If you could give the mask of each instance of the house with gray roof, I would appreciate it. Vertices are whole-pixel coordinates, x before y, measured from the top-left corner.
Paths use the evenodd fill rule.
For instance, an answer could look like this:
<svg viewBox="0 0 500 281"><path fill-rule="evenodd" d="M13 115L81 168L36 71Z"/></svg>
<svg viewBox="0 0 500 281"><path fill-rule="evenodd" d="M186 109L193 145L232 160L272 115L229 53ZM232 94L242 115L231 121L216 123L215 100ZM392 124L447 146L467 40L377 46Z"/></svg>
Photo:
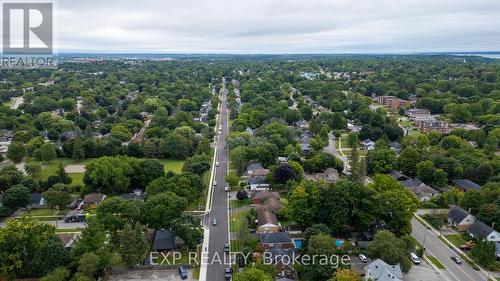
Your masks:
<svg viewBox="0 0 500 281"><path fill-rule="evenodd" d="M463 209L459 207L454 207L449 211L448 216L448 225L456 228L460 232L468 230L474 223L476 220L476 218L468 212Z"/></svg>
<svg viewBox="0 0 500 281"><path fill-rule="evenodd" d="M266 233L260 234L260 238L259 245L263 247L264 249L268 250L274 247L280 247L284 249L293 249L295 246L293 242L289 233L285 232L279 232L275 233Z"/></svg>
<svg viewBox="0 0 500 281"><path fill-rule="evenodd" d="M478 220L476 220L475 223L470 226L467 231L472 238L477 239L484 239L488 241L496 242L500 242L500 233L494 230L493 228Z"/></svg>
<svg viewBox="0 0 500 281"><path fill-rule="evenodd" d="M250 187L250 190L268 190L270 186L270 184L266 181L265 177L261 176L258 176L250 178L248 182Z"/></svg>
<svg viewBox="0 0 500 281"><path fill-rule="evenodd" d="M153 245L153 250L159 252L164 252L171 251L175 249L175 236L168 230L157 230L155 233L155 237Z"/></svg>
<svg viewBox="0 0 500 281"><path fill-rule="evenodd" d="M400 265L390 265L380 259L377 259L364 268L365 270L365 280L380 281L403 281L404 279L402 271Z"/></svg>
<svg viewBox="0 0 500 281"><path fill-rule="evenodd" d="M472 190L480 190L481 188L481 186L474 182L467 179L456 179L451 181L453 182L453 183L456 187L465 192Z"/></svg>

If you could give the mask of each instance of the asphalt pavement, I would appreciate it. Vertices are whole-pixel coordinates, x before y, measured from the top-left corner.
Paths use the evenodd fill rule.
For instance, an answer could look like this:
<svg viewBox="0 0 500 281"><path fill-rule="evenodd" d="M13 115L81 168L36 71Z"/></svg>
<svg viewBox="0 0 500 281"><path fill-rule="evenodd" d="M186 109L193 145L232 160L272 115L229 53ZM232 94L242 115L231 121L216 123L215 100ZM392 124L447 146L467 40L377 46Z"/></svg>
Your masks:
<svg viewBox="0 0 500 281"><path fill-rule="evenodd" d="M427 254L431 255L441 262L446 269L442 271L446 279L450 280L467 281L485 281L488 279L480 272L475 270L468 264L465 261L461 264L457 264L451 260L451 256L458 255L452 250L446 244L439 239L433 231L428 229L414 218L412 220L412 235L418 242L424 246Z"/></svg>
<svg viewBox="0 0 500 281"><path fill-rule="evenodd" d="M208 254L207 280L224 280L225 268L230 266L228 257L224 252L224 244L229 244L228 231L228 202L227 193L224 188L227 184L224 179L227 174L229 161L226 146L226 137L228 133L227 91L225 78L222 79L220 117L220 124L221 128L216 131L221 135L218 137L216 161L219 165L215 169L215 176L214 178L217 183L214 187L211 211L205 216L205 226L210 228L210 232ZM215 218L217 225L212 225Z"/></svg>

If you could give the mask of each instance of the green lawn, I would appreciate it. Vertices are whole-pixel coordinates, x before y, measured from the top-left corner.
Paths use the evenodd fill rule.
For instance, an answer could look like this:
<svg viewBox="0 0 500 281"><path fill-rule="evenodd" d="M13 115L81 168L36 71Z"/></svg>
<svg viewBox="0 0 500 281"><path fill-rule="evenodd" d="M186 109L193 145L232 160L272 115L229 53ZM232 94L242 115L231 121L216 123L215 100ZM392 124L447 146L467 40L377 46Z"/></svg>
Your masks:
<svg viewBox="0 0 500 281"><path fill-rule="evenodd" d="M27 215L34 216L52 216L55 214L55 210L54 209L42 208L40 209L30 209L27 213Z"/></svg>
<svg viewBox="0 0 500 281"><path fill-rule="evenodd" d="M248 206L251 204L251 200L249 199L246 199L242 200L231 200L231 204L232 208L239 208L243 207Z"/></svg>
<svg viewBox="0 0 500 281"><path fill-rule="evenodd" d="M445 235L445 238L449 240L451 243L457 247L461 247L460 246L467 242L463 237L461 234L456 234L454 235Z"/></svg>
<svg viewBox="0 0 500 281"><path fill-rule="evenodd" d="M164 165L164 168L165 172L171 171L175 173L180 173L182 172L182 168L184 164L185 161L183 160L177 160L163 159L158 160Z"/></svg>
<svg viewBox="0 0 500 281"><path fill-rule="evenodd" d="M426 255L427 259L433 263L438 269L445 269L445 266L434 257L429 255Z"/></svg>

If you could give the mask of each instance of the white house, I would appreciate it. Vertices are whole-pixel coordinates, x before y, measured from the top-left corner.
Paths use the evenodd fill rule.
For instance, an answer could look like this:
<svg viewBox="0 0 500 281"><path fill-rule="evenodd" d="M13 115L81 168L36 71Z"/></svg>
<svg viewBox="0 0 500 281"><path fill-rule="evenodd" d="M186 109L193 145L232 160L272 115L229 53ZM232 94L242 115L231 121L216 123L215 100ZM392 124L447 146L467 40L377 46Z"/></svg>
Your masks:
<svg viewBox="0 0 500 281"><path fill-rule="evenodd" d="M478 220L476 220L476 221L468 230L469 235L474 238L477 239L484 239L488 241L499 242L500 242L500 233L496 231L492 228L489 226Z"/></svg>
<svg viewBox="0 0 500 281"><path fill-rule="evenodd" d="M265 178L261 176L255 176L257 177L252 177L249 181L249 185L251 190L255 190L259 191L264 190L269 190L270 184L266 182Z"/></svg>
<svg viewBox="0 0 500 281"><path fill-rule="evenodd" d="M390 265L380 259L377 259L364 268L365 272L365 280L380 281L403 281L403 274L401 269L399 265Z"/></svg>

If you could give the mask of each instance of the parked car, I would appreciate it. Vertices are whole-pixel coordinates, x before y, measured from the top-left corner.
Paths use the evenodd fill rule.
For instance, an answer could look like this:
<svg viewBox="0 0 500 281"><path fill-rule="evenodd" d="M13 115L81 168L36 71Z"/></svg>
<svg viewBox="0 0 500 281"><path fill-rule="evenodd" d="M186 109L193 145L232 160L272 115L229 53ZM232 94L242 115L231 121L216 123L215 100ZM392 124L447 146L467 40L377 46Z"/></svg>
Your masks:
<svg viewBox="0 0 500 281"><path fill-rule="evenodd" d="M213 185L216 186L217 186L217 182L218 181L214 180Z"/></svg>
<svg viewBox="0 0 500 281"><path fill-rule="evenodd" d="M229 253L230 251L229 244L224 244L224 251L225 253Z"/></svg>
<svg viewBox="0 0 500 281"><path fill-rule="evenodd" d="M451 259L457 264L462 264L462 261L460 257L456 256L451 256Z"/></svg>
<svg viewBox="0 0 500 281"><path fill-rule="evenodd" d="M410 255L410 257L412 261L415 265L419 265L421 262L419 258L415 253L411 252Z"/></svg>
<svg viewBox="0 0 500 281"><path fill-rule="evenodd" d="M229 191L229 186L225 186L224 190L227 192Z"/></svg>
<svg viewBox="0 0 500 281"><path fill-rule="evenodd" d="M460 246L460 249L463 250L471 250L474 246L474 244L473 243L469 241L470 242L467 242Z"/></svg>
<svg viewBox="0 0 500 281"><path fill-rule="evenodd" d="M212 224L214 226L218 225L217 224L217 220L215 219L213 219Z"/></svg>
<svg viewBox="0 0 500 281"><path fill-rule="evenodd" d="M230 280L231 278L232 273L232 269L230 268L225 268L225 278L226 280Z"/></svg>
<svg viewBox="0 0 500 281"><path fill-rule="evenodd" d="M366 256L363 254L359 254L359 256L358 256L361 261L361 262L366 263L368 262L366 261L368 261Z"/></svg>
<svg viewBox="0 0 500 281"><path fill-rule="evenodd" d="M186 267L184 266L180 266L179 269L179 273L181 277L182 280L183 278L183 280L188 278L188 272Z"/></svg>
<svg viewBox="0 0 500 281"><path fill-rule="evenodd" d="M219 162L216 162L216 167L219 167Z"/></svg>

